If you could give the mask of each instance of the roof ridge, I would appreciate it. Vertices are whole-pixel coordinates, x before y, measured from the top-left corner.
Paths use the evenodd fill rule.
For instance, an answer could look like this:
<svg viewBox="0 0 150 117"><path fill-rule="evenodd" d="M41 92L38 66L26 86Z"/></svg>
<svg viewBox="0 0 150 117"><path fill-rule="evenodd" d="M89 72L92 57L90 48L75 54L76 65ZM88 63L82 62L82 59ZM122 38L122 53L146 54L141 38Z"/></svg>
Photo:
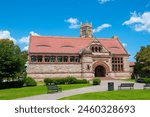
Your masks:
<svg viewBox="0 0 150 117"><path fill-rule="evenodd" d="M42 37L46 38L46 37L50 38L54 38L59 37L57 38L62 38L71 39L69 38L78 39L85 39L83 40L95 39L93 38L86 38L80 37L76 37L62 36L47 36L35 35L31 35L31 37L41 37L42 39ZM114 39L112 38L95 38L98 39L104 40L107 39Z"/></svg>

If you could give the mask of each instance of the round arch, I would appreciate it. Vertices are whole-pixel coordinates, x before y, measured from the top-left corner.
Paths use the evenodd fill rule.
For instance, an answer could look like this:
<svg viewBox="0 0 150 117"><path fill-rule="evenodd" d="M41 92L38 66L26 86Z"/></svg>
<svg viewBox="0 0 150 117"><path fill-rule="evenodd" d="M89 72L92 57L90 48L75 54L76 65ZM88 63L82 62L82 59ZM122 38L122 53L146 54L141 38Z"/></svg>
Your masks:
<svg viewBox="0 0 150 117"><path fill-rule="evenodd" d="M109 66L105 63L103 62L95 62L93 65L93 70L95 77L106 77L108 72L110 72Z"/></svg>

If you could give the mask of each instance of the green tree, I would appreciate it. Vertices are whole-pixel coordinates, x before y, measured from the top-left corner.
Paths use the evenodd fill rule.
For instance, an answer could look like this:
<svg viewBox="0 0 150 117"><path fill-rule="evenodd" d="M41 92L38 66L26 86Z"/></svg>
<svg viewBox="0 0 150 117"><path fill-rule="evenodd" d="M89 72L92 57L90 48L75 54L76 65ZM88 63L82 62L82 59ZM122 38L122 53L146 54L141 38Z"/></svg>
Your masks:
<svg viewBox="0 0 150 117"><path fill-rule="evenodd" d="M140 52L139 51L136 55L136 63L135 70L136 74L138 74L142 77L150 77L150 45L149 45L145 47L141 47Z"/></svg>
<svg viewBox="0 0 150 117"><path fill-rule="evenodd" d="M0 39L0 83L4 78L7 79L15 79L19 77L19 75L20 75L25 71L25 67L24 66L26 62L26 58L23 56L25 56L24 53L22 53L18 45L15 45L12 40L6 39Z"/></svg>

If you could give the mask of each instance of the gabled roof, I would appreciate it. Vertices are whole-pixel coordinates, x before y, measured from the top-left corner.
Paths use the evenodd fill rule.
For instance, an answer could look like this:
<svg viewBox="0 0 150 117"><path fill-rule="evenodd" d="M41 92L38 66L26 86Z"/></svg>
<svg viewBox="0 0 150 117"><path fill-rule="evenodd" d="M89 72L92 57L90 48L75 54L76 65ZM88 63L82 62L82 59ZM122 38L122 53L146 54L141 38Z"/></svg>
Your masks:
<svg viewBox="0 0 150 117"><path fill-rule="evenodd" d="M89 38L84 38L66 37L48 36L33 36L33 34L30 38L29 50L29 53L79 53L80 50L85 48L90 45L93 41L93 39ZM121 44L118 39L112 38L107 39L101 38L96 39L110 52L113 54L127 54L126 50L124 48Z"/></svg>

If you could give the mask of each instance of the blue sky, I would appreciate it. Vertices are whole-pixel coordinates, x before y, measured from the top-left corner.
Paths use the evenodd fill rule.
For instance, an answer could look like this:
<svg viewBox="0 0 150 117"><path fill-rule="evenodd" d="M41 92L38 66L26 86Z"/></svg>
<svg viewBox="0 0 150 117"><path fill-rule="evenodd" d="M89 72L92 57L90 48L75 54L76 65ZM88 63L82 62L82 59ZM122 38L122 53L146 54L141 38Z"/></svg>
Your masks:
<svg viewBox="0 0 150 117"><path fill-rule="evenodd" d="M0 38L10 38L23 49L27 49L29 37L29 34L32 33L33 35L60 36L68 36L79 37L79 25L82 21L83 23L87 20L93 24L94 36L98 38L109 38L113 36L113 35L117 35L131 56L130 57L130 61L134 61L134 57L139 50L141 46L145 46L150 44L150 0L0 0Z"/></svg>

